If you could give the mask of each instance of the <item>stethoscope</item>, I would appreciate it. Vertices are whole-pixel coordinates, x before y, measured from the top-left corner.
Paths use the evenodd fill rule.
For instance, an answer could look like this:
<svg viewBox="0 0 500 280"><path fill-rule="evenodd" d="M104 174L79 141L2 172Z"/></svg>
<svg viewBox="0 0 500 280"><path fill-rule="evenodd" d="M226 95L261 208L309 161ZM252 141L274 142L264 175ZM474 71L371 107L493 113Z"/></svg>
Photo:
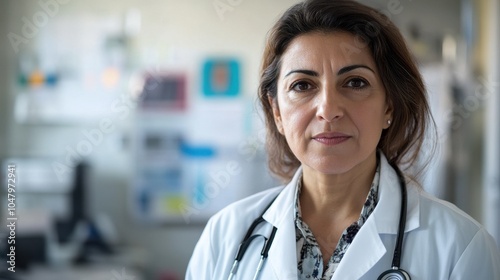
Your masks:
<svg viewBox="0 0 500 280"><path fill-rule="evenodd" d="M393 167L396 172L400 182L402 203L401 202L400 216L395 248L394 251L391 269L384 272L376 279L380 280L411 280L411 278L407 272L400 268L400 262L402 254L402 246L406 221L407 200L406 183L402 174L398 167L394 165ZM260 255L260 259L253 278L254 280L258 279L264 263L268 256L268 252L272 244L277 228L273 226L273 228L269 237L259 234L252 235L255 229L260 223L265 222L263 218L264 214L272 204L276 198L269 203L259 217L253 221L247 231L243 240L240 244L229 275L228 280L232 280L237 272L240 263L244 255L252 241L258 238L263 238L264 242L262 250Z"/></svg>

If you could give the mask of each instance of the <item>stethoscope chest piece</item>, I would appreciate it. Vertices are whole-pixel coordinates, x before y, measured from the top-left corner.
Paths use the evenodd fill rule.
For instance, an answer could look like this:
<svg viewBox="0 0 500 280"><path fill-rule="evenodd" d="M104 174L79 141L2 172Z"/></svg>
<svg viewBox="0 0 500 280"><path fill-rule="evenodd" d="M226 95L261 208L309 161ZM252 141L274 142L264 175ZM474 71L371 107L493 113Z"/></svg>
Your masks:
<svg viewBox="0 0 500 280"><path fill-rule="evenodd" d="M390 269L381 274L378 278L378 280L409 280L411 279L408 273L405 271L401 269Z"/></svg>

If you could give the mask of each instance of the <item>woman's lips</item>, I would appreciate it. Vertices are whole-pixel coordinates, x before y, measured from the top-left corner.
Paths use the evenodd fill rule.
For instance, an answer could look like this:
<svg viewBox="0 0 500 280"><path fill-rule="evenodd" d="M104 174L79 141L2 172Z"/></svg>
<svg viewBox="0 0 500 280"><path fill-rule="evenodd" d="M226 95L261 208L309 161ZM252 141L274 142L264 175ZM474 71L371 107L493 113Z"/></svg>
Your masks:
<svg viewBox="0 0 500 280"><path fill-rule="evenodd" d="M328 145L336 145L346 141L352 137L350 136L342 133L334 132L329 132L327 133L321 133L314 136L313 137L314 140L323 144Z"/></svg>

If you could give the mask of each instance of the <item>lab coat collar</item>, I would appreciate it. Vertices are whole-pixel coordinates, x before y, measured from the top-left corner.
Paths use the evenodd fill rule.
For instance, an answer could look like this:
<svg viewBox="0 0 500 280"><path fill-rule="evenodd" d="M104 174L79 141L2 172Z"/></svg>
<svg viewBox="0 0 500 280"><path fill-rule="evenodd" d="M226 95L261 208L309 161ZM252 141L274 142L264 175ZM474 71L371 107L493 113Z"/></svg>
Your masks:
<svg viewBox="0 0 500 280"><path fill-rule="evenodd" d="M398 176L396 172L388 162L385 156L381 152L380 164L381 162L381 168L379 192L379 199L377 205L372 214L378 229L379 234L397 234L399 225L399 221L401 200L401 190ZM407 211L405 231L406 232L413 230L419 227L419 217L420 213L419 204L419 195L416 194L421 190L413 183L407 181Z"/></svg>
<svg viewBox="0 0 500 280"><path fill-rule="evenodd" d="M396 173L381 152L380 157L381 168L380 173L379 199L375 209L357 234L355 239L344 256L332 279L358 279L377 263L387 251L381 239L379 234L397 234L399 222L401 195L399 180ZM273 246L271 246L269 254L275 256L282 256L282 258L268 258L278 279L297 279L297 258L295 234L294 214L293 210L295 193L297 182L301 177L303 168L299 168L291 181L281 192L265 214L263 218L278 229L275 237ZM405 233L419 227L419 205L418 196L414 193L419 191L417 187L407 183L408 194L407 217ZM356 269L351 269L355 263Z"/></svg>
<svg viewBox="0 0 500 280"><path fill-rule="evenodd" d="M277 227L285 223L289 222L290 218L292 218L292 224L293 224L293 212L295 193L298 181L302 176L302 167L299 167L292 179L285 187L277 197L273 203L266 212L263 217L266 221ZM292 216L288 216L288 214L292 215Z"/></svg>
<svg viewBox="0 0 500 280"><path fill-rule="evenodd" d="M383 234L397 234L399 222L401 199L401 193L398 176L387 160L383 153L380 153L380 162L381 166L380 171L379 197L377 205L370 218L375 219L378 233ZM302 177L302 167L299 167L291 181L282 191L268 210L263 216L264 219L275 226L285 224L291 220L293 225L293 214L294 198L297 182ZM413 230L419 227L419 217L420 213L419 204L419 195L414 195L421 190L412 183L407 183L408 200L407 207L407 218L405 232Z"/></svg>
<svg viewBox="0 0 500 280"><path fill-rule="evenodd" d="M265 220L277 228L276 235L273 244L270 249L269 255L276 256L281 256L278 258L269 258L268 260L272 267L276 278L285 280L292 279L297 279L297 258L295 234L295 226L293 218L294 195L297 186L297 182L301 177L302 173L302 169L300 166L293 178L290 182L281 192L263 216Z"/></svg>

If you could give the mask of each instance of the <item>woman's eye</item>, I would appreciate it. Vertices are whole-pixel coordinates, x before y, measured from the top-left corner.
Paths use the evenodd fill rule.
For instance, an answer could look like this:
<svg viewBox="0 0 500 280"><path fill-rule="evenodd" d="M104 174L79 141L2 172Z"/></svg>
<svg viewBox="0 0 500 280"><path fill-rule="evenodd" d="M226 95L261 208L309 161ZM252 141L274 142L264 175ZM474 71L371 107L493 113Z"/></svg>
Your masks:
<svg viewBox="0 0 500 280"><path fill-rule="evenodd" d="M368 84L364 79L358 78L353 78L347 82L346 87L357 89L361 89L367 86Z"/></svg>
<svg viewBox="0 0 500 280"><path fill-rule="evenodd" d="M299 91L306 91L311 89L313 87L308 82L300 81L301 82L297 82L293 84L292 85L292 90Z"/></svg>

